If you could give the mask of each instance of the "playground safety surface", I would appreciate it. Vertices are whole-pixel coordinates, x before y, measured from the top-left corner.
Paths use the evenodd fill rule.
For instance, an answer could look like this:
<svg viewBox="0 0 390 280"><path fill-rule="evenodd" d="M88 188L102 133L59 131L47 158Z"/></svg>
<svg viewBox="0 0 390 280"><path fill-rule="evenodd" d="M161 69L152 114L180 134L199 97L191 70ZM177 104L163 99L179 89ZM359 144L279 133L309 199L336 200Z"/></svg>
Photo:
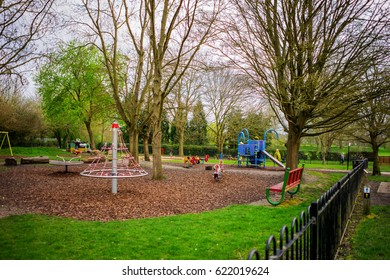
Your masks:
<svg viewBox="0 0 390 280"><path fill-rule="evenodd" d="M197 213L220 208L234 204L248 204L263 199L265 195L265 188L282 180L283 172L225 166L225 171L221 181L214 183L212 171L205 169L205 165L200 164L190 168L183 168L181 164L171 164L164 166L165 179L160 181L150 179L152 172L150 165L141 165L150 174L143 177L123 179L118 180L118 192L115 196L111 192L111 179L89 178L79 174L87 165L73 166L67 174L61 166L39 165L22 165L6 167L0 173L0 218L10 215L29 213L34 213L73 218L83 220L96 220L101 221L120 220L173 215L187 213Z"/></svg>

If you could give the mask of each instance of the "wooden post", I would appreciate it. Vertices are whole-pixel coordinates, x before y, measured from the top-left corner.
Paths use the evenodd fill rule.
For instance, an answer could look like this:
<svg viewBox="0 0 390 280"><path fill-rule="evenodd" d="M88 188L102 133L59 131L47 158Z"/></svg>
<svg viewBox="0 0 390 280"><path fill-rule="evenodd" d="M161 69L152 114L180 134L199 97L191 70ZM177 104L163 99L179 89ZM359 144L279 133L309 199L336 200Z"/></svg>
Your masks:
<svg viewBox="0 0 390 280"><path fill-rule="evenodd" d="M365 215L369 215L370 213L371 200L370 199L370 187L368 186L364 186L363 193L363 214Z"/></svg>

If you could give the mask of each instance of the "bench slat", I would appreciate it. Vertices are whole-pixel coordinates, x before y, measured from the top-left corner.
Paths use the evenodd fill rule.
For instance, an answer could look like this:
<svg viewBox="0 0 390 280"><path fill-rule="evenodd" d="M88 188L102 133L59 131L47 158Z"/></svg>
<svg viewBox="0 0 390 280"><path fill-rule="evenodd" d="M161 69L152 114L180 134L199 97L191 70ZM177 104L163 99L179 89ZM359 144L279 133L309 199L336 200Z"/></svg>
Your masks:
<svg viewBox="0 0 390 280"><path fill-rule="evenodd" d="M277 184L272 186L271 188L270 186L270 190L273 191L278 192L282 192L283 187L283 183L285 182L281 182Z"/></svg>
<svg viewBox="0 0 390 280"><path fill-rule="evenodd" d="M300 184L300 180L296 181L295 182L290 184L287 186L286 186L285 190L288 190L297 186Z"/></svg>

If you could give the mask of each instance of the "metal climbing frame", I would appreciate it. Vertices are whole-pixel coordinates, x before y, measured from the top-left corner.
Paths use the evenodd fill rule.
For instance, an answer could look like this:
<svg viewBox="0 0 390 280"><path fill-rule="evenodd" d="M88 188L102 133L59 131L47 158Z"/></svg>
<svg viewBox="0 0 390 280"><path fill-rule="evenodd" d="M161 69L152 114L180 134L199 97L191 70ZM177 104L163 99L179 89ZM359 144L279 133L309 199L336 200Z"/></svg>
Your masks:
<svg viewBox="0 0 390 280"><path fill-rule="evenodd" d="M112 179L112 193L117 194L117 178L130 178L144 176L148 174L140 165L130 153L124 141L123 136L119 128L119 124L115 121L112 125L113 137L112 145L108 147L107 142L102 148L99 155L95 157L92 163L83 171L80 174L87 177L104 178ZM119 146L118 143L118 137L119 139Z"/></svg>

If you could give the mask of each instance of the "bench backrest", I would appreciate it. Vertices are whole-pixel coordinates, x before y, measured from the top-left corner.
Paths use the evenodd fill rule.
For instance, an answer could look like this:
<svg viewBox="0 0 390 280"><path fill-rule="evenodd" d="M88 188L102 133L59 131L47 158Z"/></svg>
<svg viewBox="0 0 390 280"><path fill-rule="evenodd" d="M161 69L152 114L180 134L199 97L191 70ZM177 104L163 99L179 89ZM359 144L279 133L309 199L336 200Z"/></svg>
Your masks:
<svg viewBox="0 0 390 280"><path fill-rule="evenodd" d="M288 188L290 187L297 186L300 184L303 172L304 167L300 167L292 170L291 171L288 167L285 174L284 182L284 186Z"/></svg>

